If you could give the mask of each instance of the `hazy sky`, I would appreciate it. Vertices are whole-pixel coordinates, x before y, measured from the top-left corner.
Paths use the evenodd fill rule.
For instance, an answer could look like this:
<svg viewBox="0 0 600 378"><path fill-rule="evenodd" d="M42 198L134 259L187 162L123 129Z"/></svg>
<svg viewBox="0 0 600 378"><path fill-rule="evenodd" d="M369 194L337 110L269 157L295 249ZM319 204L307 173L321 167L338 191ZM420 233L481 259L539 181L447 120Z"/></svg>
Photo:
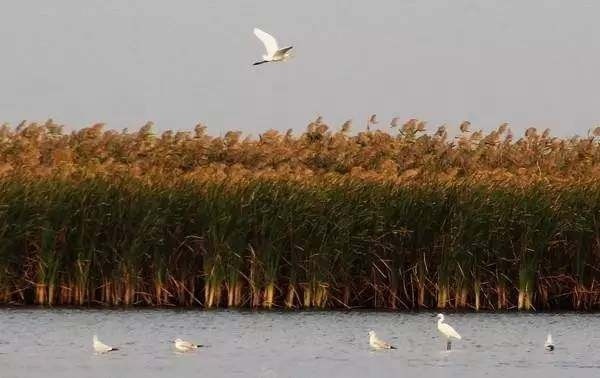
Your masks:
<svg viewBox="0 0 600 378"><path fill-rule="evenodd" d="M98 0L2 1L0 12L0 121L44 120L49 117L78 128L100 120L115 128L135 128L152 119L159 129L191 129L200 120L216 135L232 128L254 134L269 128L303 130L308 122L321 114L327 123L338 126L351 117L355 131L362 129L369 115L375 112L383 124L393 117L426 119L431 128L443 122L455 124L468 118L476 128L488 130L507 120L518 132L531 125L550 127L559 135L585 134L590 127L600 124L600 1L508 1L459 0L349 1L304 0L300 1ZM263 54L263 46L251 32L255 25L275 35L282 45L294 44L295 58L283 64L250 65Z"/></svg>

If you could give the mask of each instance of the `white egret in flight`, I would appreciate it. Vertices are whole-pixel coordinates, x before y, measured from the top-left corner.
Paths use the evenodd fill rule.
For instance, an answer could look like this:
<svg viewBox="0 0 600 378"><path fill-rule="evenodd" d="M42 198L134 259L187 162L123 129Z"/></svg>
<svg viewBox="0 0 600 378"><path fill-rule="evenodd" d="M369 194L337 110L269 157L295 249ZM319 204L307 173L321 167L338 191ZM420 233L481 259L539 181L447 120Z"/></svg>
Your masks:
<svg viewBox="0 0 600 378"><path fill-rule="evenodd" d="M437 316L438 319L437 324L437 328L440 333L446 337L447 342L446 346L446 350L451 350L451 338L455 338L459 340L462 338L454 328L447 324L443 323L444 319L444 315L440 313Z"/></svg>
<svg viewBox="0 0 600 378"><path fill-rule="evenodd" d="M270 62L278 62L287 60L290 56L289 50L291 50L293 46L284 47L280 49L276 40L273 36L257 28L254 28L254 33L259 40L264 44L266 50L266 54L262 56L263 60L254 63L253 65L257 65Z"/></svg>

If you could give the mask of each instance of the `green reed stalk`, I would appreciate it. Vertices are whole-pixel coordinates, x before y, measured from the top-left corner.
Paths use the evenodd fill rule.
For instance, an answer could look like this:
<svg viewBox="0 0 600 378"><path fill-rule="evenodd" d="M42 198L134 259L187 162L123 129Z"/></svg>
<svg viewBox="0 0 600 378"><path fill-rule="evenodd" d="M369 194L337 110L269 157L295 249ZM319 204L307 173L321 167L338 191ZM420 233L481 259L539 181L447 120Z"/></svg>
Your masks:
<svg viewBox="0 0 600 378"><path fill-rule="evenodd" d="M192 305L240 307L338 308L367 307L408 309L455 306L459 308L488 309L597 308L600 212L600 188L595 184L569 186L544 184L515 187L466 181L452 184L397 185L384 182L321 177L299 183L291 180L254 178L231 182L213 178L146 181L126 175L108 180L100 177L35 179L18 177L0 179L0 300L5 303L140 305Z"/></svg>

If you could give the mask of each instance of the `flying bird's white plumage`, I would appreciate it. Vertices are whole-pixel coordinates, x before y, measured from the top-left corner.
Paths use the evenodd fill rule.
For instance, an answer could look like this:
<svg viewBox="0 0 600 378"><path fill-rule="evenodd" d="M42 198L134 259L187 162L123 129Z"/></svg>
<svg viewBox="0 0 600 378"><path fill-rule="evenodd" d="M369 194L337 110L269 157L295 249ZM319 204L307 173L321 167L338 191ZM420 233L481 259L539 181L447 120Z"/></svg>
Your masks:
<svg viewBox="0 0 600 378"><path fill-rule="evenodd" d="M553 351L554 349L554 345L551 334L549 333L547 336L547 338L545 344L545 350L549 351Z"/></svg>
<svg viewBox="0 0 600 378"><path fill-rule="evenodd" d="M107 353L113 351L117 351L118 349L119 348L112 347L107 345L103 343L98 339L97 335L93 335L93 347L96 353Z"/></svg>
<svg viewBox="0 0 600 378"><path fill-rule="evenodd" d="M278 49L278 44L275 38L271 35L257 28L254 28L254 33L264 45L266 50L266 57L272 57L276 53Z"/></svg>
<svg viewBox="0 0 600 378"><path fill-rule="evenodd" d="M462 338L458 332L452 327L444 322L444 315L442 314L438 314L437 328L440 333L446 337L447 341L447 350L451 350L451 338L454 338L459 340Z"/></svg>
<svg viewBox="0 0 600 378"><path fill-rule="evenodd" d="M377 337L374 331L369 331L369 343L372 348L377 349L396 349L395 347Z"/></svg>
<svg viewBox="0 0 600 378"><path fill-rule="evenodd" d="M178 338L174 340L174 345L177 350L183 352L187 352L203 346L201 345L192 343L188 341L185 341L181 339Z"/></svg>
<svg viewBox="0 0 600 378"><path fill-rule="evenodd" d="M254 33L259 40L264 44L266 50L266 54L262 56L263 60L253 64L257 65L269 62L273 62L284 61L288 59L290 55L289 50L291 50L292 46L285 47L280 49L276 40L273 36L257 28L254 28Z"/></svg>

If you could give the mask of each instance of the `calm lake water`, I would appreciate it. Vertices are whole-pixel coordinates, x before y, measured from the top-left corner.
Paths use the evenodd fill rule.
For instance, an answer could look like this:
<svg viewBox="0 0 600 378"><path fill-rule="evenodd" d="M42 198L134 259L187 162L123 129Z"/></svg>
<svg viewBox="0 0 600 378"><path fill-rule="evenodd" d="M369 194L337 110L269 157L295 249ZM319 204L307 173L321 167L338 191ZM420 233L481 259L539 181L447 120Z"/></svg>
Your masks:
<svg viewBox="0 0 600 378"><path fill-rule="evenodd" d="M462 334L464 340L454 342L452 351L446 352L436 329L436 319L429 313L411 314L371 312L307 312L289 313L263 312L144 310L0 309L0 378L23 377L192 377L427 377L531 377L533 373L540 377L600 377L600 314L448 314L446 321ZM169 341L177 337L208 345L193 353L177 354ZM372 351L369 346L367 333L372 328L380 337L396 346L397 350ZM122 348L117 352L105 355L95 355L92 351L92 335L96 332L105 343ZM543 346L547 331L552 332L556 346L555 352L545 352Z"/></svg>

